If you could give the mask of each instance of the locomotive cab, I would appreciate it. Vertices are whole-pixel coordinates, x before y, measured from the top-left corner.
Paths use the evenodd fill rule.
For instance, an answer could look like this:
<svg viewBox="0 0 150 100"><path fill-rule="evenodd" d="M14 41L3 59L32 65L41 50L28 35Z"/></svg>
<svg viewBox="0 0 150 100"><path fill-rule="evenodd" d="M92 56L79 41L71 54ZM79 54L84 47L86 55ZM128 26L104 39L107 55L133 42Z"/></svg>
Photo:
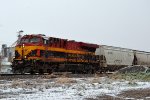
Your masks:
<svg viewBox="0 0 150 100"><path fill-rule="evenodd" d="M29 35L22 37L18 45L20 45L24 44L28 46L29 45L40 45L42 42L42 38L38 36L27 36Z"/></svg>
<svg viewBox="0 0 150 100"><path fill-rule="evenodd" d="M38 47L42 45L43 45L43 38L40 36L35 35L37 36L34 35L26 35L24 36L23 36L18 44L16 45L15 50L15 59L22 60L23 59L27 59L27 57L39 56L38 51Z"/></svg>

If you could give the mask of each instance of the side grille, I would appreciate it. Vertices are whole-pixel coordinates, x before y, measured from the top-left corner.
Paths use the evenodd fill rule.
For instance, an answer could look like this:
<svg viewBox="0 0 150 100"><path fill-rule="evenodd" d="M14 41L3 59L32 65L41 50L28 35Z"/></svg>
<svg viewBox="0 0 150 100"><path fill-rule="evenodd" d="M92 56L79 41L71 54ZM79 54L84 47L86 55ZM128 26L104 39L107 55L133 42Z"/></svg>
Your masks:
<svg viewBox="0 0 150 100"><path fill-rule="evenodd" d="M28 57L38 56L37 55L37 50L32 50L28 55Z"/></svg>

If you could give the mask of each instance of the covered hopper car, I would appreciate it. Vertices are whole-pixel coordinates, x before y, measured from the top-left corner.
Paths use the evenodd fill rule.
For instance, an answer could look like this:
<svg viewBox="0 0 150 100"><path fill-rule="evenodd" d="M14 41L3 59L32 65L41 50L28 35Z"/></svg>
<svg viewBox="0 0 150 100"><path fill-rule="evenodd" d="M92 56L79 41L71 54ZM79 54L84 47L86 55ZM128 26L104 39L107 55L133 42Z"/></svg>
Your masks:
<svg viewBox="0 0 150 100"><path fill-rule="evenodd" d="M150 66L150 52L141 51L135 50L134 51L135 57L134 62L135 60L135 65L145 65Z"/></svg>
<svg viewBox="0 0 150 100"><path fill-rule="evenodd" d="M96 49L95 54L99 56L99 62L100 70L103 71L114 71L124 67L135 65L143 65L150 66L150 53L148 52L141 51L135 50L124 48L116 47L112 46L100 45L99 48Z"/></svg>

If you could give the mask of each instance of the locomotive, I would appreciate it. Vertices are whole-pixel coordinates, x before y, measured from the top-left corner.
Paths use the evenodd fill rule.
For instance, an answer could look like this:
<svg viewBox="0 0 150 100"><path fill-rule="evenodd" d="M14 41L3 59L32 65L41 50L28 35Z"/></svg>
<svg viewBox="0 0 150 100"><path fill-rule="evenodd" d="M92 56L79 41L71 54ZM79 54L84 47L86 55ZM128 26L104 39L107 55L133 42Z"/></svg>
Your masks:
<svg viewBox="0 0 150 100"><path fill-rule="evenodd" d="M39 74L47 73L51 73L55 71L67 71L75 73L93 73L97 70L99 69L99 65L98 60L99 60L98 56L95 55L96 48L100 47L96 44L93 44L81 42L76 42L78 41L64 39L52 37L48 37L43 34L31 34L29 35L24 35L15 47L15 57L13 60L12 65L13 73L23 73L21 74L28 73L32 73L30 74L37 73L41 73Z"/></svg>

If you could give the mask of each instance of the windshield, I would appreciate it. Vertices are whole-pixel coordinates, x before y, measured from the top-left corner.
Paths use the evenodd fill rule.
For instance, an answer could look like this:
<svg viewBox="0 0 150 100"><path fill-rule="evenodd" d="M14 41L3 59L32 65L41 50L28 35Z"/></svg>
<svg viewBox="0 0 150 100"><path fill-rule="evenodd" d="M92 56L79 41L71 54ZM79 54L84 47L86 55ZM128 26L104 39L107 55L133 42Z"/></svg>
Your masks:
<svg viewBox="0 0 150 100"><path fill-rule="evenodd" d="M28 43L29 41L29 39L27 38L23 38L22 40L21 38L21 43Z"/></svg>
<svg viewBox="0 0 150 100"><path fill-rule="evenodd" d="M35 43L40 42L40 38L34 37L30 39L31 44L32 43Z"/></svg>
<svg viewBox="0 0 150 100"><path fill-rule="evenodd" d="M29 38L22 38L20 42L21 43L39 43L40 42L40 38L38 37L33 37Z"/></svg>

